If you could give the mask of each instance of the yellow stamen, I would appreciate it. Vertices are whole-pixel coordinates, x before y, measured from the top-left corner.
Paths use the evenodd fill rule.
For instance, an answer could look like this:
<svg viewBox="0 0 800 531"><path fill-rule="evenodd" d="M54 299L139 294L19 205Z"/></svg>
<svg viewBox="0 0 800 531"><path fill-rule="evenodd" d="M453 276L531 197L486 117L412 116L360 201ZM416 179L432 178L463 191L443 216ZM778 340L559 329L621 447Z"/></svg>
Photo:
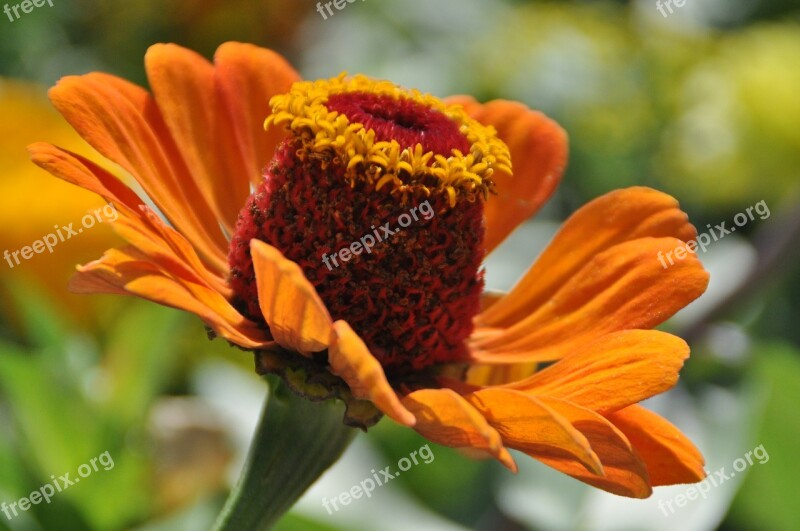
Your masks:
<svg viewBox="0 0 800 531"><path fill-rule="evenodd" d="M495 169L511 173L511 163L508 147L498 138L494 127L483 125L468 116L462 106L446 104L433 96L401 88L389 82L372 80L361 74L348 78L345 73L328 80L296 82L288 93L272 97L270 101L272 113L265 121L265 128L272 126L284 126L302 140L303 144L297 156L332 161L336 159L346 167L346 176L352 187L359 181L367 181L378 189L388 186L405 201L408 195L417 193L427 196L435 192L446 194L452 208L460 195L472 201L493 191L494 183L491 177ZM376 141L374 131L359 123L351 123L347 116L328 109L326 105L329 95L357 92L410 100L441 113L458 125L460 132L470 144L470 151L466 155L455 149L448 156L426 152L420 143L413 148L403 147L396 141Z"/></svg>

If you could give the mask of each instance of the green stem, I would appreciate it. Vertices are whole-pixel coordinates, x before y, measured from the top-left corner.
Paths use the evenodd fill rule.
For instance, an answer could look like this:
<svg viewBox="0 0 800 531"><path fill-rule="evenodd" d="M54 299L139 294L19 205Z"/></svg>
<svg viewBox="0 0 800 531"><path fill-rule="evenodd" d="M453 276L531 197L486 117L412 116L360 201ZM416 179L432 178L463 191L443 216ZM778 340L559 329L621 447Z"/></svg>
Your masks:
<svg viewBox="0 0 800 531"><path fill-rule="evenodd" d="M343 424L341 407L337 404L312 402L296 395L285 387L280 378L268 376L269 391L241 478L229 497L214 527L214 531L259 531L269 529L341 455L357 431Z"/></svg>

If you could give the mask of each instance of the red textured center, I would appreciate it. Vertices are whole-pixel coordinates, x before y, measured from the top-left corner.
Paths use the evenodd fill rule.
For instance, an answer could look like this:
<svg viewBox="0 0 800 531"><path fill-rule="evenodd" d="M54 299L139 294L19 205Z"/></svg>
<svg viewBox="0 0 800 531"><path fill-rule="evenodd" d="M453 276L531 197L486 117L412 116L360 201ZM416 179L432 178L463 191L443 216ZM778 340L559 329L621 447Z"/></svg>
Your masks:
<svg viewBox="0 0 800 531"><path fill-rule="evenodd" d="M327 106L331 110L345 115L351 123L361 123L368 129L374 130L378 141L388 141L395 140L404 148L414 148L418 143L422 145L424 150L449 157L454 148L465 154L469 151L470 144L460 131L458 125L442 113L411 100L361 92L348 92L329 96Z"/></svg>
<svg viewBox="0 0 800 531"><path fill-rule="evenodd" d="M323 301L334 320L345 319L393 378L439 363L463 361L468 355L465 341L472 332L483 285L483 202L460 196L452 206L448 195L418 188L402 204L387 185L377 191L371 179L348 179L346 163L336 156L322 157L306 153L302 138L290 137L280 145L264 176L264 180L241 211L230 246L231 285L237 307L253 321L262 322L249 243L254 237L277 248L289 259L298 264ZM374 130L379 140L395 139L405 148L421 143L424 149L447 155L455 148L468 153L469 145L454 123L442 114L414 102L367 94L349 93L330 97L329 106Z"/></svg>

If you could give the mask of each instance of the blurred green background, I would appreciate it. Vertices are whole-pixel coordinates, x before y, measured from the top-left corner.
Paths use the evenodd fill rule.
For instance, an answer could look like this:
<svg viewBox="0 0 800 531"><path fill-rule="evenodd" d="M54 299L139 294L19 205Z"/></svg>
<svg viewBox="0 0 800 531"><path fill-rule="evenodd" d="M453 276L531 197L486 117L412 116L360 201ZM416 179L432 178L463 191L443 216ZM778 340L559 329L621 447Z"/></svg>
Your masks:
<svg viewBox="0 0 800 531"><path fill-rule="evenodd" d="M357 441L279 526L280 530L468 529L491 530L792 530L800 528L800 461L794 452L800 439L800 278L797 261L800 225L800 4L796 1L688 0L663 16L655 0L571 2L458 0L369 0L352 3L325 21L310 0L143 0L139 1L55 0L13 21L0 15L0 184L0 250L16 250L103 203L45 174L28 163L24 145L42 139L91 154L50 108L44 93L60 76L103 70L145 85L142 54L154 42L177 42L208 56L226 39L256 43L283 52L307 79L359 71L440 95L470 93L479 99L512 98L549 113L566 128L572 141L569 168L556 195L539 216L523 225L487 262L489 288L508 289L569 214L590 199L618 187L647 184L676 196L701 233L762 201L770 210L709 247L701 257L713 276L708 292L664 326L691 341L693 353L677 389L649 403L691 436L707 457L708 470L731 469L735 460L761 444L770 457L667 516L657 504L686 492L686 487L659 488L649 501L627 500L593 490L520 456L521 473L514 477L494 463L474 461L434 444L435 461L415 467L374 494L329 515L321 503L426 444L422 438L385 420ZM0 502L10 503L108 450L115 464L12 519L0 512L0 530L195 530L208 528L237 475L266 390L243 353L207 339L198 319L144 302L103 296L76 297L65 290L73 265L90 261L118 242L107 226L101 226L15 267L0 265Z"/></svg>

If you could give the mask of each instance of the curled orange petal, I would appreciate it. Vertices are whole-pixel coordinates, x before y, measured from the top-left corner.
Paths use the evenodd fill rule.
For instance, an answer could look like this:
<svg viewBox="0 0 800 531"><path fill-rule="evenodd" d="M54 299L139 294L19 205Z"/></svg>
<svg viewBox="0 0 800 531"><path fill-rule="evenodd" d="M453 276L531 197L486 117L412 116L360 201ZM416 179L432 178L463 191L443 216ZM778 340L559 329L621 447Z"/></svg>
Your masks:
<svg viewBox="0 0 800 531"><path fill-rule="evenodd" d="M95 193L114 203L117 208L125 208L134 213L143 202L139 196L110 173L82 156L44 142L38 142L28 146L27 149L33 163L57 177L65 181Z"/></svg>
<svg viewBox="0 0 800 531"><path fill-rule="evenodd" d="M598 457L592 450L586 438L563 417L534 397L518 391L506 389L483 389L465 397L501 435L504 444L508 447L539 456L551 455L557 457L567 455L576 459L597 476L603 474L602 466Z"/></svg>
<svg viewBox="0 0 800 531"><path fill-rule="evenodd" d="M122 249L110 249L100 259L79 267L78 272L70 281L70 290L76 293L108 293L134 295L164 305L192 313L198 316L219 335L238 345L247 348L262 348L271 342L263 328L241 316L219 293L205 286L194 283L186 279L177 279L166 273L137 250L130 247Z"/></svg>
<svg viewBox="0 0 800 531"><path fill-rule="evenodd" d="M150 95L142 88L112 76L94 73L81 76L70 76L63 78L49 92L52 103L82 137L105 157L121 166L135 177L147 194L170 221L193 245L216 272L223 274L227 269L226 256L227 242L210 205L188 174L184 163L179 157L161 116Z"/></svg>
<svg viewBox="0 0 800 531"><path fill-rule="evenodd" d="M581 462L574 458L554 457L550 455L533 452L529 454L549 466L585 483L618 495L635 498L648 498L652 493L652 488L646 467L634 448L622 432L609 421L597 413L568 402L550 397L536 397L545 405L566 419L586 437L592 449L598 456L603 466L603 475L599 476L587 470Z"/></svg>
<svg viewBox="0 0 800 531"><path fill-rule="evenodd" d="M701 453L681 431L661 416L638 405L633 405L607 415L608 420L623 432L640 454L647 468L653 486L659 486L699 482L706 476L703 466L705 462Z"/></svg>
<svg viewBox="0 0 800 531"><path fill-rule="evenodd" d="M332 320L324 304L298 265L287 259L276 248L253 238L250 245L255 273L260 307L264 317L276 342L283 347L307 355L324 350L331 344Z"/></svg>
<svg viewBox="0 0 800 531"><path fill-rule="evenodd" d="M582 407L603 413L621 409L666 391L674 386L684 361L689 355L689 347L682 339L664 332L653 330L628 330L607 335L593 342L524 380L513 383L509 387L537 396L544 395L572 402Z"/></svg>
<svg viewBox="0 0 800 531"><path fill-rule="evenodd" d="M408 426L413 426L415 422L414 416L405 408L388 382L382 367L375 357L371 353L359 336L354 332L347 322L339 320L333 324L333 336L328 355L329 364L333 373L341 377L347 384L355 397L372 401L380 410L399 423Z"/></svg>
<svg viewBox="0 0 800 531"><path fill-rule="evenodd" d="M451 447L481 450L493 456L511 471L516 473L517 467L509 452L504 448L501 436L486 420L481 414L460 395L449 389L423 389L411 393L402 399L403 404L416 418L415 430L425 437L436 443Z"/></svg>
<svg viewBox="0 0 800 531"><path fill-rule="evenodd" d="M690 254L665 270L658 259L659 253L669 252L684 243L674 238L642 238L619 244L597 255L587 263L538 309L532 314L505 330L471 342L473 361L488 363L532 362L558 359L587 343L611 332L629 329L650 329L663 322L704 292L708 282L708 275L695 255Z"/></svg>
<svg viewBox="0 0 800 531"><path fill-rule="evenodd" d="M677 200L666 194L646 187L634 187L610 192L584 205L567 220L542 254L509 294L485 310L478 318L479 323L488 326L511 326L548 302L563 285L597 255L623 242L648 237L658 238L673 237L686 242L696 237L696 230L688 221L688 217L680 208Z"/></svg>
<svg viewBox="0 0 800 531"><path fill-rule="evenodd" d="M119 214L113 225L116 232L164 270L179 278L186 278L194 282L207 285L227 297L230 291L224 278L205 265L189 242L179 233L156 216L135 193L110 173L84 157L45 143L38 143L28 146L32 161L55 176L96 193L114 205Z"/></svg>

